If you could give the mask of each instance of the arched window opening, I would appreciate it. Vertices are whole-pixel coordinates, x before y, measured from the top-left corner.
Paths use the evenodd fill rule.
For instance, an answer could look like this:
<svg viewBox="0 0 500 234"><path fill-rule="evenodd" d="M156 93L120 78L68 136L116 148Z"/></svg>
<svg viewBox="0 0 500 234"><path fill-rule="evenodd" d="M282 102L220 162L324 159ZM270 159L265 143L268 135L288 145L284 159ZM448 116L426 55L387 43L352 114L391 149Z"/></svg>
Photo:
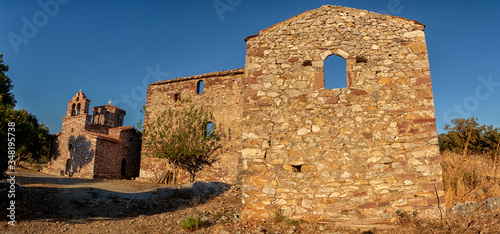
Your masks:
<svg viewBox="0 0 500 234"><path fill-rule="evenodd" d="M213 136L215 128L215 126L213 122L208 122L206 128L206 135L209 139L210 138Z"/></svg>
<svg viewBox="0 0 500 234"><path fill-rule="evenodd" d="M76 108L76 115L79 115L81 110L80 111L81 107L81 104L79 103Z"/></svg>
<svg viewBox="0 0 500 234"><path fill-rule="evenodd" d="M116 119L117 117L117 126L123 126L123 119L121 115L117 115Z"/></svg>
<svg viewBox="0 0 500 234"><path fill-rule="evenodd" d="M70 143L68 146L68 150L70 150L70 152L73 148L73 144Z"/></svg>
<svg viewBox="0 0 500 234"><path fill-rule="evenodd" d="M111 123L111 116L109 112L107 110L104 115L104 120L105 118L104 123L106 125L110 125Z"/></svg>
<svg viewBox="0 0 500 234"><path fill-rule="evenodd" d="M65 174L67 175L71 174L72 165L72 161L70 157L69 159L67 159L66 163Z"/></svg>
<svg viewBox="0 0 500 234"><path fill-rule="evenodd" d="M73 104L71 108L71 116L75 116L76 114L76 104L73 103Z"/></svg>
<svg viewBox="0 0 500 234"><path fill-rule="evenodd" d="M336 89L343 88L347 87L346 62L344 58L335 55L331 55L325 59L324 64L324 69L325 89Z"/></svg>
<svg viewBox="0 0 500 234"><path fill-rule="evenodd" d="M197 94L200 94L204 92L204 82L205 81L201 80L197 82L197 86L196 90Z"/></svg>
<svg viewBox="0 0 500 234"><path fill-rule="evenodd" d="M77 103L79 101L79 97L77 97L76 99Z"/></svg>

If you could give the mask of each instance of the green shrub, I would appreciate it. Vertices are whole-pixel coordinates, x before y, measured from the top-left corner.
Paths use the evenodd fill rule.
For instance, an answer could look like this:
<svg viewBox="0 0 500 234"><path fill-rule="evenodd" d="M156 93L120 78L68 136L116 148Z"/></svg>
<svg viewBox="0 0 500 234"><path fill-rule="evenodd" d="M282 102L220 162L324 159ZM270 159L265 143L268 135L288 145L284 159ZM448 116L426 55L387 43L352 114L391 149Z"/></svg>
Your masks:
<svg viewBox="0 0 500 234"><path fill-rule="evenodd" d="M298 226L300 225L300 221L298 220L290 220L289 222L291 225Z"/></svg>
<svg viewBox="0 0 500 234"><path fill-rule="evenodd" d="M181 224L180 225L181 227L190 231L193 231L198 229L204 226L205 221L202 221L200 217L195 218L191 217L186 217L188 218L183 219Z"/></svg>
<svg viewBox="0 0 500 234"><path fill-rule="evenodd" d="M279 209L278 210L277 209L275 213L275 217L274 217L276 222L282 222L286 220L286 217L285 217L280 209Z"/></svg>

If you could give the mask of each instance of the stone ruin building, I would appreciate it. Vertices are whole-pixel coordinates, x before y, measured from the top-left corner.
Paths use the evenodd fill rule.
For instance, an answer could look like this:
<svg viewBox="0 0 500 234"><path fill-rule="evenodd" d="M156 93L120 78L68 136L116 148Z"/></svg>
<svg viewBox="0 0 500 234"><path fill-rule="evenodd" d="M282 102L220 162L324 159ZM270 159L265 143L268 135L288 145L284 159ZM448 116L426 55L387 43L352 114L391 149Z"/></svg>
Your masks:
<svg viewBox="0 0 500 234"><path fill-rule="evenodd" d="M219 155L218 160L211 166L198 173L196 178L207 181L217 181L232 184L237 183L238 173L238 168L241 164L241 149L242 113L243 107L241 97L242 82L244 78L244 69L237 69L228 71L216 72L190 77L161 81L153 83L148 86L146 105L147 114L143 123L147 124L149 119L154 119L169 107L173 108L180 107L193 103L198 106L202 106L206 109L212 112L215 120L216 128L221 128L229 141L223 148L224 154ZM144 152L141 159L140 178L154 178L160 176L168 167L167 160L148 157ZM180 174L177 178L177 182L189 182L189 176L187 172ZM188 103L181 100L190 100Z"/></svg>
<svg viewBox="0 0 500 234"><path fill-rule="evenodd" d="M157 82L149 85L146 106L149 116L154 117L167 108L185 105L180 99L188 96L195 103L212 111L216 121L231 137L226 153L221 155L217 164L198 174L200 180L242 184L243 219L260 220L272 218L278 211L288 218L330 222L345 222L362 225L394 221L396 211L414 212L422 217L437 217L443 209L444 199L430 72L423 25L417 21L350 8L324 6L286 20L245 39L247 45L245 68ZM326 90L324 81L335 77L324 77L324 60L331 56L340 56L346 63L346 87ZM165 161L149 158L143 155L140 176L148 179L159 175L166 166Z"/></svg>
<svg viewBox="0 0 500 234"><path fill-rule="evenodd" d="M71 177L86 178L129 178L139 176L141 141L140 133L133 127L126 127L122 126L126 111L110 104L91 108L94 115L89 115L89 108L90 100L86 98L85 94L80 91L68 103L66 116L63 117L62 131L54 135L51 145L51 160L48 165L44 170L49 173L59 175L66 175Z"/></svg>

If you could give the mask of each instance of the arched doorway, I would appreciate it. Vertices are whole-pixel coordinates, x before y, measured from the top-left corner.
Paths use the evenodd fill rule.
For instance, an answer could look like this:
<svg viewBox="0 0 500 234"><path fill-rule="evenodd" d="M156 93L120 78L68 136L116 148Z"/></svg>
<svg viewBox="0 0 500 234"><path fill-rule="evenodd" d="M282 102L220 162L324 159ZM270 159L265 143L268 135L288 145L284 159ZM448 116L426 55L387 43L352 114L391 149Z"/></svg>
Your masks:
<svg viewBox="0 0 500 234"><path fill-rule="evenodd" d="M68 158L66 162L65 175L67 175L71 176L72 162L71 158Z"/></svg>
<svg viewBox="0 0 500 234"><path fill-rule="evenodd" d="M121 166L121 176L124 177L125 177L126 173L126 159L124 159L126 158L122 159Z"/></svg>

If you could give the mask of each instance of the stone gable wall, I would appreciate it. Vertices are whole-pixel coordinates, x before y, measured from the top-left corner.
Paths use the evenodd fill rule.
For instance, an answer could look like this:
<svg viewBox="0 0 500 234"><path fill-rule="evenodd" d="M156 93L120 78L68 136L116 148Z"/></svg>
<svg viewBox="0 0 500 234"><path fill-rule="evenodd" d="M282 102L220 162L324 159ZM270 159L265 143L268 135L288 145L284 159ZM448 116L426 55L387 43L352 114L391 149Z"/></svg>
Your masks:
<svg viewBox="0 0 500 234"><path fill-rule="evenodd" d="M244 169L242 173L244 217L255 220L273 218L276 212L282 212L287 218L316 220L394 221L396 211L417 211L419 215L428 217L439 214L437 192L442 206L444 198L430 74L423 25L415 21L349 8L324 6L318 9L309 11L261 31L258 35L247 38L247 50L244 81L242 89L243 107L242 156ZM324 88L323 62L329 56L340 56L346 60L346 70L347 88L329 90Z"/></svg>
<svg viewBox="0 0 500 234"><path fill-rule="evenodd" d="M206 110L212 112L215 120L216 127L221 128L228 141L218 153L218 160L211 166L198 173L196 177L196 181L216 181L234 184L237 182L238 167L241 150L242 109L241 100L241 82L244 72L243 68L229 71L210 73L191 77L179 78L150 84L148 88L146 106L147 114L144 121L146 125L169 108L176 109L183 108L192 104L196 106L201 106ZM153 179L159 176L164 171L169 168L165 159L159 159L148 157L146 152L143 149L141 160L140 177L147 179ZM178 183L189 182L189 176L187 172L181 172L177 180ZM197 95L197 83L202 80L204 84L204 92Z"/></svg>

